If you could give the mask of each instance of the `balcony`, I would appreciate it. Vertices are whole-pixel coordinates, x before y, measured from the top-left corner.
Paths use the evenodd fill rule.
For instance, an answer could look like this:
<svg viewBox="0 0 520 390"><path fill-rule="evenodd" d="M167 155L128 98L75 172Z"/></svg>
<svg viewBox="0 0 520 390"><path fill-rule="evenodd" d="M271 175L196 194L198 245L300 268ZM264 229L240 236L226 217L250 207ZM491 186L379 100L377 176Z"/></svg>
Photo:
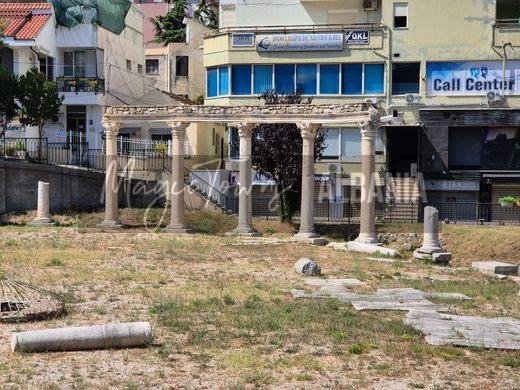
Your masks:
<svg viewBox="0 0 520 390"><path fill-rule="evenodd" d="M97 77L58 77L56 81L57 81L58 91L62 92L85 93L104 94L105 90L105 80Z"/></svg>

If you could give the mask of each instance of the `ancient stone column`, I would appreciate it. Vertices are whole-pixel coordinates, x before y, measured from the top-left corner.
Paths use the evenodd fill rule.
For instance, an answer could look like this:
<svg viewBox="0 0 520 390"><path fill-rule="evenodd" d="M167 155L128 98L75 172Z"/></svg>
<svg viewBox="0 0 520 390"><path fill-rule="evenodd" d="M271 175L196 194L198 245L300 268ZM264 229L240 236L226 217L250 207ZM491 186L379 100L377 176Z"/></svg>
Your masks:
<svg viewBox="0 0 520 390"><path fill-rule="evenodd" d="M247 236L258 236L260 235L252 225L252 168L251 164L252 150L252 132L256 124L247 122L234 124L237 128L240 139L239 182L239 218L238 227L229 234Z"/></svg>
<svg viewBox="0 0 520 390"><path fill-rule="evenodd" d="M294 238L299 241L317 245L325 245L327 241L314 231L314 186L315 182L314 159L314 152L315 138L320 126L316 124L305 122L300 122L296 124L300 130L303 141L302 160L302 176L300 226L299 231Z"/></svg>
<svg viewBox="0 0 520 390"><path fill-rule="evenodd" d="M378 244L378 241L375 228L375 206L376 199L375 194L375 181L376 177L375 166L375 143L376 131L380 124L378 111L374 108L370 108L370 119L365 122L360 126L361 134L361 178L360 233L355 241L366 244Z"/></svg>
<svg viewBox="0 0 520 390"><path fill-rule="evenodd" d="M439 238L439 214L438 210L434 207L430 206L426 206L424 210L424 227L423 244L417 251L417 252L431 255L433 253L442 251L442 247Z"/></svg>
<svg viewBox="0 0 520 390"><path fill-rule="evenodd" d="M108 229L120 228L121 226L119 222L118 196L119 190L117 172L117 137L122 124L119 122L111 121L104 118L102 122L105 138L105 160L106 164L105 183L105 214L104 221L97 227Z"/></svg>
<svg viewBox="0 0 520 390"><path fill-rule="evenodd" d="M175 233L187 233L190 231L186 227L184 221L185 210L184 189L185 185L184 174L184 149L186 130L189 125L189 122L177 122L173 121L168 123L172 133L172 177L170 197L171 209L171 216L170 223L165 229L165 231Z"/></svg>
<svg viewBox="0 0 520 390"><path fill-rule="evenodd" d="M55 224L50 220L49 203L49 183L38 181L38 190L37 213L37 217L28 225L33 226L43 227L46 226L52 226Z"/></svg>

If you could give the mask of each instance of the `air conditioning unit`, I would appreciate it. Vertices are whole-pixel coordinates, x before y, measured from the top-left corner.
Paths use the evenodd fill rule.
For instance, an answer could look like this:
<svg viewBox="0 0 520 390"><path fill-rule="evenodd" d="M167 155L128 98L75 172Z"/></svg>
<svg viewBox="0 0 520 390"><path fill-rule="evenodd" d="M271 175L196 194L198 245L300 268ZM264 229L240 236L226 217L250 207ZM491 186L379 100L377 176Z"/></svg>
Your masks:
<svg viewBox="0 0 520 390"><path fill-rule="evenodd" d="M329 165L328 169L330 174L336 175L341 175L342 169L342 167L340 163L333 163Z"/></svg>
<svg viewBox="0 0 520 390"><path fill-rule="evenodd" d="M504 103L505 101L505 96L493 91L489 91L486 95L486 100L487 98L488 103L493 103L497 104Z"/></svg>
<svg viewBox="0 0 520 390"><path fill-rule="evenodd" d="M405 97L406 104L413 105L419 104L420 100L420 95L418 94L406 94Z"/></svg>
<svg viewBox="0 0 520 390"><path fill-rule="evenodd" d="M363 9L366 11L373 11L377 10L378 6L378 0L363 0Z"/></svg>

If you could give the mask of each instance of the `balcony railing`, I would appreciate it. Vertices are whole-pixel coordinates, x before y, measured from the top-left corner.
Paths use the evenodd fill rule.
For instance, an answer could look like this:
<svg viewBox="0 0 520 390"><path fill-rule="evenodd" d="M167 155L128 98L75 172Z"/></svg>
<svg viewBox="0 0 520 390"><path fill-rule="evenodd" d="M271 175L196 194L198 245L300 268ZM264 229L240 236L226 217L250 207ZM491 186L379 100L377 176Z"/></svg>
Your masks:
<svg viewBox="0 0 520 390"><path fill-rule="evenodd" d="M72 92L79 93L84 92L105 93L105 80L97 77L58 77L56 81L57 81L58 89L59 92Z"/></svg>

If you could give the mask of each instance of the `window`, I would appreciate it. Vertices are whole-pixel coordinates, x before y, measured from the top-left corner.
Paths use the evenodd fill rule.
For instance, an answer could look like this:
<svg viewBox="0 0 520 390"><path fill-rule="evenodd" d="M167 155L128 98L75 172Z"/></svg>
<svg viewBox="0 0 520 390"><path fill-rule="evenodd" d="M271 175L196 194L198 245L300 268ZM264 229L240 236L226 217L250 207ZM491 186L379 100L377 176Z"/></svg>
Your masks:
<svg viewBox="0 0 520 390"><path fill-rule="evenodd" d="M208 68L207 71L207 97L213 97L218 95L218 68Z"/></svg>
<svg viewBox="0 0 520 390"><path fill-rule="evenodd" d="M410 93L419 93L420 69L420 63L394 63L392 73L392 95L400 95Z"/></svg>
<svg viewBox="0 0 520 390"><path fill-rule="evenodd" d="M53 81L54 79L54 58L50 57L40 57L39 61L40 65L40 69L39 67L40 72L46 75L48 81Z"/></svg>
<svg viewBox="0 0 520 390"><path fill-rule="evenodd" d="M143 74L143 66L142 64L138 64L138 65L137 69L139 74Z"/></svg>
<svg viewBox="0 0 520 390"><path fill-rule="evenodd" d="M131 71L132 69L132 64L131 60L126 60L126 67L128 71Z"/></svg>
<svg viewBox="0 0 520 390"><path fill-rule="evenodd" d="M232 65L232 89L231 91L232 95L251 95L251 65Z"/></svg>
<svg viewBox="0 0 520 390"><path fill-rule="evenodd" d="M383 64L365 64L364 69L364 94L380 94L384 93L384 68Z"/></svg>
<svg viewBox="0 0 520 390"><path fill-rule="evenodd" d="M363 68L362 64L343 64L342 69L342 93L345 95L358 95L362 94L362 78Z"/></svg>
<svg viewBox="0 0 520 390"><path fill-rule="evenodd" d="M496 0L496 20L505 20L518 21L520 18L520 2L517 0Z"/></svg>
<svg viewBox="0 0 520 390"><path fill-rule="evenodd" d="M407 28L408 26L408 3L394 3L394 28Z"/></svg>
<svg viewBox="0 0 520 390"><path fill-rule="evenodd" d="M297 90L301 90L303 94L308 95L315 95L317 92L317 64L298 64L296 70Z"/></svg>
<svg viewBox="0 0 520 390"><path fill-rule="evenodd" d="M146 73L149 74L158 74L159 72L159 60L157 59L147 59L146 62Z"/></svg>
<svg viewBox="0 0 520 390"><path fill-rule="evenodd" d="M254 94L261 94L265 92L273 89L273 65L254 65L253 75L254 79Z"/></svg>
<svg viewBox="0 0 520 390"><path fill-rule="evenodd" d="M339 94L340 90L340 64L334 64L332 65L320 65L320 94Z"/></svg>
<svg viewBox="0 0 520 390"><path fill-rule="evenodd" d="M218 94L221 95L228 95L229 93L229 69L227 66L223 66L218 68L219 74L219 83Z"/></svg>
<svg viewBox="0 0 520 390"><path fill-rule="evenodd" d="M344 128L341 132L341 153L342 159L348 160L352 161L352 160L356 161L360 159L361 155L361 134L359 129L355 128Z"/></svg>
<svg viewBox="0 0 520 390"><path fill-rule="evenodd" d="M295 89L295 82L294 78L295 74L295 66L291 64L292 65L275 65L275 88L278 93L286 94L290 93L294 93Z"/></svg>
<svg viewBox="0 0 520 390"><path fill-rule="evenodd" d="M228 66L223 66L217 67L208 68L206 73L207 81L207 97L212 97L229 94L229 70Z"/></svg>
<svg viewBox="0 0 520 390"><path fill-rule="evenodd" d="M63 75L66 77L84 77L86 72L86 56L85 51L64 51L63 54Z"/></svg>
<svg viewBox="0 0 520 390"><path fill-rule="evenodd" d="M180 76L187 77L189 74L189 57L187 56L176 56L176 76Z"/></svg>
<svg viewBox="0 0 520 390"><path fill-rule="evenodd" d="M339 145L340 145L339 134L340 129L336 128L331 129L327 129L324 137L324 141L325 149L323 150L322 157L324 159L338 159L340 154Z"/></svg>

